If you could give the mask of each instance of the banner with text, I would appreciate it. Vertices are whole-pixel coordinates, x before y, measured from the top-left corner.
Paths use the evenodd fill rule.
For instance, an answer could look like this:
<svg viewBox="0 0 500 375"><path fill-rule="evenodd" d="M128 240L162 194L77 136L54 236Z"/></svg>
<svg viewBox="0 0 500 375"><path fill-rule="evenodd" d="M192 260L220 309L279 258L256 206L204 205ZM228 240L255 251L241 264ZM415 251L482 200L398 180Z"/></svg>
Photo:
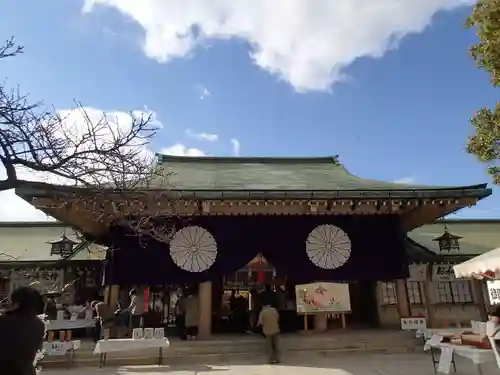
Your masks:
<svg viewBox="0 0 500 375"><path fill-rule="evenodd" d="M490 305L492 306L498 304L500 304L500 280L490 280L492 281L487 281L487 285L489 300Z"/></svg>
<svg viewBox="0 0 500 375"><path fill-rule="evenodd" d="M434 264L432 270L432 281L435 282L446 282L453 281L457 278L455 278L455 274L453 268L453 264Z"/></svg>
<svg viewBox="0 0 500 375"><path fill-rule="evenodd" d="M296 285L296 304L298 313L310 313L312 314L320 312L350 312L351 310L349 288L349 284L333 283L313 283L309 284Z"/></svg>

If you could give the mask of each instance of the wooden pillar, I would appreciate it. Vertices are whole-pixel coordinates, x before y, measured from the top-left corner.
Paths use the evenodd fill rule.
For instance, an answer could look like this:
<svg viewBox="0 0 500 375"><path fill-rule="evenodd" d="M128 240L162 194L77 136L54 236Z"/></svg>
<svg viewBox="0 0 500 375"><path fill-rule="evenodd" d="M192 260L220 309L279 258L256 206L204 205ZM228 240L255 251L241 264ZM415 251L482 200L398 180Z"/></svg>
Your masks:
<svg viewBox="0 0 500 375"><path fill-rule="evenodd" d="M119 286L117 285L110 285L112 286L107 286L105 287L104 296L104 302L109 306L113 308L115 308L117 304L119 296Z"/></svg>
<svg viewBox="0 0 500 375"><path fill-rule="evenodd" d="M406 281L405 279L396 279L396 283L397 307L400 318L412 316L411 315L409 300L407 290Z"/></svg>
<svg viewBox="0 0 500 375"><path fill-rule="evenodd" d="M327 329L327 314L325 313L318 313L314 315L314 330L317 332L325 332Z"/></svg>
<svg viewBox="0 0 500 375"><path fill-rule="evenodd" d="M481 321L488 321L488 314L486 301L484 291L485 290L484 285L485 281L483 280L471 279L471 289L472 295L474 302L477 306L479 311Z"/></svg>
<svg viewBox="0 0 500 375"><path fill-rule="evenodd" d="M69 266L60 270L63 274L63 280L61 288L64 288L68 284L72 285L66 290L61 299L62 303L70 305L76 303L76 287L75 282L77 278L74 268Z"/></svg>
<svg viewBox="0 0 500 375"><path fill-rule="evenodd" d="M211 281L207 281L199 284L199 289L198 293L199 299L199 318L198 333L201 338L210 336L212 332L211 333L212 317L212 285Z"/></svg>
<svg viewBox="0 0 500 375"><path fill-rule="evenodd" d="M437 323L435 319L435 314L433 301L432 294L434 291L432 281L432 264L427 265L425 281L422 284L422 293L424 306L426 310L427 320L427 327L434 327Z"/></svg>
<svg viewBox="0 0 500 375"><path fill-rule="evenodd" d="M104 287L104 291L103 295L104 301L106 304L109 304L110 298L111 286L108 285Z"/></svg>

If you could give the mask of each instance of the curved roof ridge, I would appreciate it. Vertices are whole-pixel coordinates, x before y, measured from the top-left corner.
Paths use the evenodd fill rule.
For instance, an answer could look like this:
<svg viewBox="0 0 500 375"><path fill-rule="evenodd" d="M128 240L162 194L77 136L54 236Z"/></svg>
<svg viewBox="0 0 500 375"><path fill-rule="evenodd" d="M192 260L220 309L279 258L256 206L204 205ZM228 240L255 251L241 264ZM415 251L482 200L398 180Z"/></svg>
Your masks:
<svg viewBox="0 0 500 375"><path fill-rule="evenodd" d="M338 155L326 156L304 157L290 157L280 156L274 157L270 156L264 157L246 157L224 156L223 157L217 156L178 156L156 153L159 162L186 162L227 163L331 163L338 166L339 164Z"/></svg>
<svg viewBox="0 0 500 375"><path fill-rule="evenodd" d="M486 189L489 183L483 183L471 185L447 186L449 185L436 185L414 184L410 184L395 182L372 179L366 178L361 177L350 172L344 165L339 163L338 167L343 169L343 171L352 177L359 180L364 182L375 183L379 183L388 185L392 185L400 187L399 191L400 190L414 189L419 187L423 188L427 188L431 187L436 188L451 190L476 189ZM398 190L397 188L393 190Z"/></svg>

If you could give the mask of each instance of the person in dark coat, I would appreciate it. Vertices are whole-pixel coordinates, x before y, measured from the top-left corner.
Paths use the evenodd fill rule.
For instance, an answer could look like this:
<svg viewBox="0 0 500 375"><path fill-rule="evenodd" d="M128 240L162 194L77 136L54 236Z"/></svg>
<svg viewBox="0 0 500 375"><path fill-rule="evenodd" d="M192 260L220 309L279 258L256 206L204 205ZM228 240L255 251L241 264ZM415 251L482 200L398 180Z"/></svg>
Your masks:
<svg viewBox="0 0 500 375"><path fill-rule="evenodd" d="M44 307L44 302L42 296L35 289L29 288L19 288L14 291L11 296L11 308L2 316L0 316L0 373L8 375L36 375L36 370L34 364L35 356L42 346L45 333L45 325L37 315L42 314Z"/></svg>
<svg viewBox="0 0 500 375"><path fill-rule="evenodd" d="M57 310L57 305L53 297L49 296L48 296L45 304L44 313L45 314L47 319L50 320L56 320L57 318L58 308Z"/></svg>

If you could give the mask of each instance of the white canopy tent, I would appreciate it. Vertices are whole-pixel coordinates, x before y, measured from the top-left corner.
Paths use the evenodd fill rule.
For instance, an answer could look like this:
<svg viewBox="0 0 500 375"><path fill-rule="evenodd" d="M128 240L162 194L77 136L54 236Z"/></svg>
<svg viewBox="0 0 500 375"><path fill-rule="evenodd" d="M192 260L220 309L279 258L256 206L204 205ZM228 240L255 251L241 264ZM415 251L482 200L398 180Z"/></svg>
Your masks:
<svg viewBox="0 0 500 375"><path fill-rule="evenodd" d="M456 278L462 278L481 277L488 276L491 278L500 278L500 248L496 248L462 263L453 267Z"/></svg>

